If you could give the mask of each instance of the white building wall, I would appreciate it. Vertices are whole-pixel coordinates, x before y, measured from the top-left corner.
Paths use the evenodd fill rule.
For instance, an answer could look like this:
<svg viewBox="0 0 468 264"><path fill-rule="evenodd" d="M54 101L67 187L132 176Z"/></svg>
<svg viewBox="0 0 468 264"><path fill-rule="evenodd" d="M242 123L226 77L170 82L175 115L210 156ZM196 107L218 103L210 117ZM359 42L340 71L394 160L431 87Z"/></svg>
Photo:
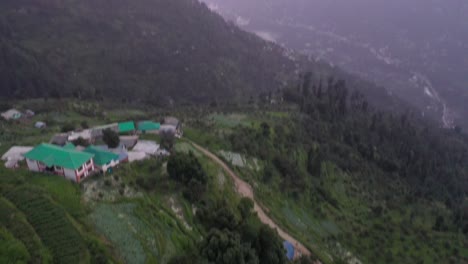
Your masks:
<svg viewBox="0 0 468 264"><path fill-rule="evenodd" d="M36 161L35 161L28 159L27 158L27 163L29 170L37 172L39 172L39 168Z"/></svg>
<svg viewBox="0 0 468 264"><path fill-rule="evenodd" d="M67 169L65 168L64 170L64 174L65 178L73 181L76 182L76 175L75 170Z"/></svg>
<svg viewBox="0 0 468 264"><path fill-rule="evenodd" d="M112 160L111 162L102 166L101 169L104 173L105 172L110 168L117 166L119 163L119 161L116 161Z"/></svg>

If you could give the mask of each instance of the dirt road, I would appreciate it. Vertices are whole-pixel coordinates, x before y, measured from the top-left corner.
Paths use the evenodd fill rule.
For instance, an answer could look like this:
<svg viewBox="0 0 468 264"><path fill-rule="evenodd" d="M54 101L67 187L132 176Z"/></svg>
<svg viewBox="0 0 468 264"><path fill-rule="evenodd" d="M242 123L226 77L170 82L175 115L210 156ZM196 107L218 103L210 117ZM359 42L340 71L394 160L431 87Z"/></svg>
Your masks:
<svg viewBox="0 0 468 264"><path fill-rule="evenodd" d="M254 202L254 210L257 214L262 223L267 225L276 230L281 238L288 241L294 245L295 249L295 259L303 255L309 256L311 254L309 250L302 244L278 226L265 212L263 208L259 205L255 199L252 187L248 183L244 181L237 175L220 159L215 155L206 149L200 146L195 143L191 142L195 148L203 153L222 167L230 176L234 181L237 191L241 196L251 198Z"/></svg>

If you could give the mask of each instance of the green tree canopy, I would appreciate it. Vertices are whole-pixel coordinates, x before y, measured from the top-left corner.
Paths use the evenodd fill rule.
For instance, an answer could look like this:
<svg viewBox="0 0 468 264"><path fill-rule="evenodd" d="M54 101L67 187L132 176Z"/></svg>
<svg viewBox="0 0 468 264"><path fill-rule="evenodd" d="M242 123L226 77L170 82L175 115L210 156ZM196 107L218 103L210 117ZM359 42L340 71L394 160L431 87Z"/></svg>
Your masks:
<svg viewBox="0 0 468 264"><path fill-rule="evenodd" d="M107 145L110 148L114 148L118 147L120 143L120 139L118 134L114 131L110 129L107 129L103 130L103 140Z"/></svg>

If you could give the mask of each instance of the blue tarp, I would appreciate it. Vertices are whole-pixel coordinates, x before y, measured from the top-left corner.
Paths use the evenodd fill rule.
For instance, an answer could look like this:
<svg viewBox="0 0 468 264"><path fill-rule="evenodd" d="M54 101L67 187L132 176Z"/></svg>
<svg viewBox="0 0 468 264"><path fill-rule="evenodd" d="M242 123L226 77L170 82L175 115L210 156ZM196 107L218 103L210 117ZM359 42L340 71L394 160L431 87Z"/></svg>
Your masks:
<svg viewBox="0 0 468 264"><path fill-rule="evenodd" d="M286 250L286 255L288 259L289 260L293 260L295 251L293 244L292 245L289 241L285 241L284 240L283 245Z"/></svg>

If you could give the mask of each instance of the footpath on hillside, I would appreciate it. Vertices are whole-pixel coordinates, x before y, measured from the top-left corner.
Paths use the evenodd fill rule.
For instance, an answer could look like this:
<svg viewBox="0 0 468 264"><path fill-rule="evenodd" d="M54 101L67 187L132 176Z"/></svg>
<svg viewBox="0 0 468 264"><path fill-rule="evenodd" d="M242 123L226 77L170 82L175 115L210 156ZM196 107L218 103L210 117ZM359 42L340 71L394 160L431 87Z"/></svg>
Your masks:
<svg viewBox="0 0 468 264"><path fill-rule="evenodd" d="M228 165L211 152L204 148L191 141L189 142L198 150L211 159L223 168L230 176L234 181L236 190L241 196L249 198L254 201L254 210L257 214L261 222L267 225L276 230L281 238L293 244L295 248L295 258L298 258L303 255L307 256L311 255L310 251L300 242L295 239L289 234L279 227L265 212L255 199L253 189L248 183L244 181L236 174L230 169Z"/></svg>

